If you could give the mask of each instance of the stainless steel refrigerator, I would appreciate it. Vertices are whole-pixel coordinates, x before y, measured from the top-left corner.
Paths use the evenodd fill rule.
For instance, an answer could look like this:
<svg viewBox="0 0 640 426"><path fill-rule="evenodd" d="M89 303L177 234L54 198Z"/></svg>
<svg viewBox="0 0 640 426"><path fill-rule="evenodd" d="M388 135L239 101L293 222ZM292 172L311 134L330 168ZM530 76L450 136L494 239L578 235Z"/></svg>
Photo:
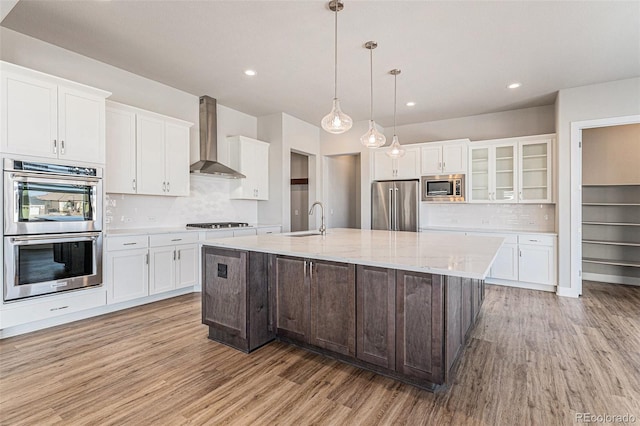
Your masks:
<svg viewBox="0 0 640 426"><path fill-rule="evenodd" d="M417 232L419 224L419 180L400 180L398 181L378 181L372 183L372 229L379 230L412 231Z"/></svg>

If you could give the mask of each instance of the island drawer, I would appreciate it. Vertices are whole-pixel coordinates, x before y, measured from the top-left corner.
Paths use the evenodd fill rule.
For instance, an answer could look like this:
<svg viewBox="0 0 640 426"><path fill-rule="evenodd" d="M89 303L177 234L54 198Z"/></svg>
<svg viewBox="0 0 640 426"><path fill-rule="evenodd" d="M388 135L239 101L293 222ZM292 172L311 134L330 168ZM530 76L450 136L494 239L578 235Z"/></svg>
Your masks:
<svg viewBox="0 0 640 426"><path fill-rule="evenodd" d="M158 247L175 245L196 243L198 240L198 232L185 232L184 233L162 234L149 236L149 247Z"/></svg>
<svg viewBox="0 0 640 426"><path fill-rule="evenodd" d="M135 236L128 236L108 237L106 240L106 251L122 250L133 249L148 248L148 239L147 235L137 235Z"/></svg>

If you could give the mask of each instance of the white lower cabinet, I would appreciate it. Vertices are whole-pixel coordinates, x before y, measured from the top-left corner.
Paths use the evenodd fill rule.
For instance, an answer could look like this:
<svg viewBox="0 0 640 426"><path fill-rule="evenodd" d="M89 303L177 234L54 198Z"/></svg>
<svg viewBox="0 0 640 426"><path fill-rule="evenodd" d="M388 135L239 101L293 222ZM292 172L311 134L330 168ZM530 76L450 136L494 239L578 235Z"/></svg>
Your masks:
<svg viewBox="0 0 640 426"><path fill-rule="evenodd" d="M151 235L149 239L150 248L149 253L150 260L149 269L150 273L149 294L155 294L170 291L175 289L193 286L198 283L198 232L188 232L186 233Z"/></svg>
<svg viewBox="0 0 640 426"><path fill-rule="evenodd" d="M117 303L170 291L177 289L198 285L198 258L198 232L185 232L181 233L108 237L106 247L106 265L107 299L108 303Z"/></svg>
<svg viewBox="0 0 640 426"><path fill-rule="evenodd" d="M553 237L532 235L519 235L519 260L518 265L520 281L539 284L556 285L555 250L555 240Z"/></svg>
<svg viewBox="0 0 640 426"><path fill-rule="evenodd" d="M107 267L106 272L108 303L117 303L147 296L149 294L148 263L148 251L145 247L141 249L120 250L108 252L106 258Z"/></svg>
<svg viewBox="0 0 640 426"><path fill-rule="evenodd" d="M518 247L517 243L508 243L506 241L500 249L490 270L489 277L493 278L517 281L519 279L518 258Z"/></svg>
<svg viewBox="0 0 640 426"><path fill-rule="evenodd" d="M148 296L149 292L148 258L148 239L147 235L137 236L107 237L106 242L105 280L107 285L107 303L117 303Z"/></svg>

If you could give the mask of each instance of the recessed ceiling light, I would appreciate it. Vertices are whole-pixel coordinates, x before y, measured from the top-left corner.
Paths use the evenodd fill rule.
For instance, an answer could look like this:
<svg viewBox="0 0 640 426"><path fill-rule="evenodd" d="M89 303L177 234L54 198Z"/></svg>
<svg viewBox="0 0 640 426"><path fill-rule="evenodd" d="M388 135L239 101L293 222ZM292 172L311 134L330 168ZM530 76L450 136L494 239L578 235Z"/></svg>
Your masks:
<svg viewBox="0 0 640 426"><path fill-rule="evenodd" d="M248 69L244 71L245 75L250 76L254 76L258 73L254 70Z"/></svg>
<svg viewBox="0 0 640 426"><path fill-rule="evenodd" d="M415 102L411 101L409 102L408 103L407 101L406 106L411 107L415 106L416 104Z"/></svg>
<svg viewBox="0 0 640 426"><path fill-rule="evenodd" d="M506 87L510 89L515 89L521 87L521 83L517 82L513 82Z"/></svg>

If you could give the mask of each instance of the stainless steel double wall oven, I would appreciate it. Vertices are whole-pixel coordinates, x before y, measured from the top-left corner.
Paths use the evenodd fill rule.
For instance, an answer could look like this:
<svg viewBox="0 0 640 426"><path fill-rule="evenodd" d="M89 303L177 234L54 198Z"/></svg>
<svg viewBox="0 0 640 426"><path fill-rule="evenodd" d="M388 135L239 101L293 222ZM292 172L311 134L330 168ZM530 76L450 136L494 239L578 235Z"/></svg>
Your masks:
<svg viewBox="0 0 640 426"><path fill-rule="evenodd" d="M6 301L102 284L102 169L4 159L4 300Z"/></svg>

